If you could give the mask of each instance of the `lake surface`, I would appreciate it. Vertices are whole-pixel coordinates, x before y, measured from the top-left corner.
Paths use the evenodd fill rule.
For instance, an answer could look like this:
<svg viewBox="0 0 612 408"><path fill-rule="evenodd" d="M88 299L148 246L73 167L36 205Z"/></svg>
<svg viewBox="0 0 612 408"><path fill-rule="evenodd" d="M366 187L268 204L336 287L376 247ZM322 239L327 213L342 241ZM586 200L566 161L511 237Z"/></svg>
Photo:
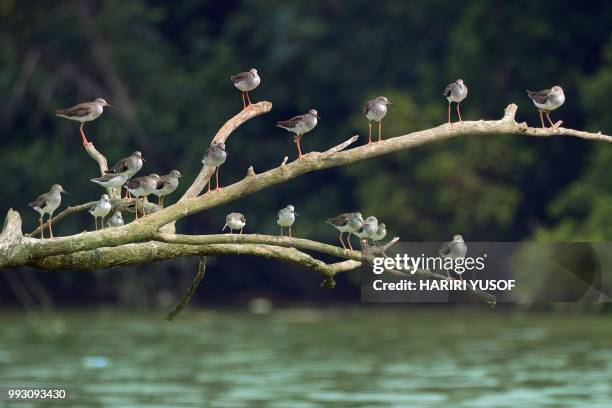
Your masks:
<svg viewBox="0 0 612 408"><path fill-rule="evenodd" d="M58 312L43 318L14 313L0 313L0 385L56 386L67 390L70 400L51 403L14 403L0 402L0 406L159 407L479 407L610 407L612 399L612 317L550 314L521 314L492 310L416 310L410 307L392 309L365 307L350 309L300 309L276 310L262 316L245 311L188 311L178 316L175 322L166 322L161 315L112 311Z"/></svg>

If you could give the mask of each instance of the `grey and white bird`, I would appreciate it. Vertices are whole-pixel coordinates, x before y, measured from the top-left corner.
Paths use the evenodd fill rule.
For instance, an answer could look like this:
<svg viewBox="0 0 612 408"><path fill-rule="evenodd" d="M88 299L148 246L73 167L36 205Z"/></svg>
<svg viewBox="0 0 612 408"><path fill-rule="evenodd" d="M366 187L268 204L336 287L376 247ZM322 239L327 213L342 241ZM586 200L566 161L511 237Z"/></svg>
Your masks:
<svg viewBox="0 0 612 408"><path fill-rule="evenodd" d="M41 239L44 238L44 233L43 222L44 214L49 214L48 223L50 235L50 238L53 238L52 225L52 219L54 211L61 205L61 193L67 193L60 184L54 184L49 192L39 195L34 201L29 203L28 205L40 214L39 222L40 226Z"/></svg>
<svg viewBox="0 0 612 408"><path fill-rule="evenodd" d="M179 183L179 178L183 177L179 170L173 170L168 174L160 177L159 181L156 189L152 191L152 194L157 196L159 199L159 204L162 209L164 205L163 201L165 196L170 194L174 192L178 187Z"/></svg>
<svg viewBox="0 0 612 408"><path fill-rule="evenodd" d="M380 96L374 99L366 101L364 105L363 112L368 120L369 133L368 144L371 144L372 140L371 134L372 132L372 128L371 121L378 122L379 126L378 139L379 143L382 139L382 121L387 113L387 106L395 106L384 96Z"/></svg>
<svg viewBox="0 0 612 408"><path fill-rule="evenodd" d="M202 164L212 167L216 168L215 172L216 174L216 186L215 190L221 189L219 182L219 167L225 162L227 158L227 154L224 143L216 143L209 147L204 156L202 160ZM212 178L212 174L208 181L208 191L211 191L210 183Z"/></svg>
<svg viewBox="0 0 612 408"><path fill-rule="evenodd" d="M105 106L111 106L103 98L98 98L91 102L85 102L69 108L57 110L56 112L56 116L80 122L80 132L82 139L83 145L87 145L89 142L86 137L83 130L84 124L86 122L93 121L101 115Z"/></svg>
<svg viewBox="0 0 612 408"><path fill-rule="evenodd" d="M115 211L112 216L108 219L107 224L108 226L113 227L119 227L124 225L124 222L121 211Z"/></svg>
<svg viewBox="0 0 612 408"><path fill-rule="evenodd" d="M439 255L444 259L451 259L455 260L460 258L464 258L467 252L467 247L462 236L458 234L454 235L454 236L452 241L446 242L442 245L439 251ZM447 270L448 279L452 279L448 270Z"/></svg>
<svg viewBox="0 0 612 408"><path fill-rule="evenodd" d="M361 228L353 234L359 237L363 249L364 242L367 242L367 239L372 239L375 235L378 229L378 222L377 218L373 216L370 216L365 219Z"/></svg>
<svg viewBox="0 0 612 408"><path fill-rule="evenodd" d="M251 107L251 102L248 93L258 87L261 81L261 80L256 69L254 67L248 71L233 75L230 78L236 88L242 92L243 108ZM246 95L246 101L244 100Z"/></svg>
<svg viewBox="0 0 612 408"><path fill-rule="evenodd" d="M277 218L277 223L280 227L280 235L283 236L283 228L288 228L289 232L289 237L292 237L292 226L294 223L296 218L299 214L295 212L295 209L293 205L287 205L286 207L278 211Z"/></svg>
<svg viewBox="0 0 612 408"><path fill-rule="evenodd" d="M461 78L456 81L448 85L447 86L442 94L448 99L448 123L451 124L451 103L453 102L457 103L457 112L460 122L463 123L460 111L460 103L467 97L468 93L468 89Z"/></svg>
<svg viewBox="0 0 612 408"><path fill-rule="evenodd" d="M138 218L138 204L139 198L142 198L142 210L144 215L146 215L144 207L144 201L147 196L153 193L157 188L161 177L157 174L151 174L151 175L134 178L130 180L126 183L124 187L136 198L135 209L136 207L136 218Z"/></svg>
<svg viewBox="0 0 612 408"><path fill-rule="evenodd" d="M126 173L117 173L119 174L111 173L105 173L102 177L89 179L90 181L95 183L103 187L108 188L118 188L124 185L127 181L128 177Z"/></svg>
<svg viewBox="0 0 612 408"><path fill-rule="evenodd" d="M347 251L347 249L342 238L343 233L348 232L347 240L350 250L353 250L350 240L351 234L361 229L364 223L362 215L360 212L355 212L351 213L344 213L332 218L325 221L330 224L340 232L339 239L343 248Z"/></svg>
<svg viewBox="0 0 612 408"><path fill-rule="evenodd" d="M135 175L143 166L144 159L140 151L134 151L131 155L120 160L114 165L108 169L105 173L110 174L125 174L128 179Z"/></svg>
<svg viewBox="0 0 612 408"><path fill-rule="evenodd" d="M554 86L551 88L535 92L527 90L528 97L532 100L534 104L539 110L542 128L545 128L543 117L543 114L545 114L552 128L556 128L549 116L551 111L556 109L563 105L565 101L565 97L563 89L559 86Z"/></svg>
<svg viewBox="0 0 612 408"><path fill-rule="evenodd" d="M377 244L383 239L384 239L387 234L386 225L383 223L379 223L378 226L377 230L373 237L372 236L372 241Z"/></svg>
<svg viewBox="0 0 612 408"><path fill-rule="evenodd" d="M246 217L241 213L236 212L232 212L226 216L226 222L222 229L223 232L226 228L230 228L230 234L232 234L234 230L239 230L241 235L243 233L243 229L246 224Z"/></svg>
<svg viewBox="0 0 612 408"><path fill-rule="evenodd" d="M101 217L101 227L104 228L104 219L110 212L112 208L112 204L111 204L109 195L104 193L101 197L88 211L94 218L95 222L95 229L98 230L98 226L97 219Z"/></svg>
<svg viewBox="0 0 612 408"><path fill-rule="evenodd" d="M300 161L302 160L301 141L302 136L315 128L319 119L318 112L314 109L310 109L307 114L296 116L287 120L277 122L277 127L285 129L295 134L294 141L296 144Z"/></svg>

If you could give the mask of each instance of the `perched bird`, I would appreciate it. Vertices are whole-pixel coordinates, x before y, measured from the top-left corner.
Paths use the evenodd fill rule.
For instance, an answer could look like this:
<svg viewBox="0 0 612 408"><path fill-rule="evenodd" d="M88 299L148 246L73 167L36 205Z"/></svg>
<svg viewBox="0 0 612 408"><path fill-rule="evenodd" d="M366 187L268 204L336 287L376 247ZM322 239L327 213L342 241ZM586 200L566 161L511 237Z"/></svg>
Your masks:
<svg viewBox="0 0 612 408"><path fill-rule="evenodd" d="M172 170L169 174L160 177L156 189L152 191L152 194L157 196L159 199L159 204L162 209L164 196L169 195L177 189L179 182L179 178L183 177L179 170Z"/></svg>
<svg viewBox="0 0 612 408"><path fill-rule="evenodd" d="M202 160L202 164L217 168L216 169L216 186L215 190L220 189L219 180L219 167L226 161L227 155L224 143L218 143L212 145L206 152ZM212 175L208 182L208 191L211 192L210 183Z"/></svg>
<svg viewBox="0 0 612 408"><path fill-rule="evenodd" d="M28 205L40 214L39 222L40 224L41 239L44 238L43 219L45 214L49 214L48 221L49 230L50 234L50 238L53 238L52 225L52 218L54 211L61 205L61 193L67 193L60 184L54 184L49 192L42 194L29 204Z"/></svg>
<svg viewBox="0 0 612 408"><path fill-rule="evenodd" d="M105 173L102 177L89 179L90 181L100 185L106 188L118 188L122 186L127 182L128 178L127 174L123 173L117 173L119 174L111 173Z"/></svg>
<svg viewBox="0 0 612 408"><path fill-rule="evenodd" d="M123 158L110 168L106 170L106 174L117 174L124 175L126 178L128 180L136 174L143 166L144 159L140 151L134 151L130 156ZM128 194L129 196L129 190L127 190Z"/></svg>
<svg viewBox="0 0 612 408"><path fill-rule="evenodd" d="M344 213L337 216L333 218L328 219L326 222L330 224L334 227L340 232L339 239L343 248L347 250L342 238L342 233L347 232L348 233L347 240L349 248L353 250L350 240L350 235L355 232L361 229L363 225L364 221L361 213L357 212L351 213Z"/></svg>
<svg viewBox="0 0 612 408"><path fill-rule="evenodd" d="M367 242L367 239L372 239L376 233L378 229L378 222L377 218L373 216L368 216L365 220L362 226L359 230L353 233L361 239L360 241L363 249L364 242Z"/></svg>
<svg viewBox="0 0 612 408"><path fill-rule="evenodd" d="M298 150L299 160L301 161L303 156L301 150L301 137L306 133L310 132L317 124L318 119L320 119L316 110L311 108L306 114L297 116L285 121L281 121L277 122L277 127L283 128L291 132L296 134L294 141L296 144Z"/></svg>
<svg viewBox="0 0 612 408"><path fill-rule="evenodd" d="M95 222L95 229L98 230L97 218L102 218L101 227L104 228L104 219L112 209L112 206L110 202L110 198L107 194L103 194L100 199L100 200L95 203L88 211L94 218Z"/></svg>
<svg viewBox="0 0 612 408"><path fill-rule="evenodd" d="M277 219L277 223L280 227L280 235L283 236L283 229L284 227L289 229L289 237L292 237L292 226L295 221L295 217L300 214L295 212L294 205L287 205L286 207L278 211Z"/></svg>
<svg viewBox="0 0 612 408"><path fill-rule="evenodd" d="M231 76L230 78L236 88L242 92L243 108L247 108L252 104L249 97L248 93L258 87L261 81L261 80L256 69L252 67L248 72L244 72ZM246 101L244 100L246 95Z"/></svg>
<svg viewBox="0 0 612 408"><path fill-rule="evenodd" d="M86 137L83 130L84 124L86 122L92 121L99 117L103 112L103 107L108 106L113 107L100 97L91 102L87 102L79 104L70 108L62 109L56 111L56 116L81 122L80 129L83 145L87 145L89 142Z"/></svg>
<svg viewBox="0 0 612 408"><path fill-rule="evenodd" d="M240 230L241 235L246 224L246 217L240 213L234 212L226 215L226 222L222 230L223 232L226 228L230 228L230 234L232 234L234 230Z"/></svg>
<svg viewBox="0 0 612 408"><path fill-rule="evenodd" d="M108 219L107 224L108 226L113 227L119 227L124 225L124 221L122 215L122 213L118 211L115 211L112 216Z"/></svg>
<svg viewBox="0 0 612 408"><path fill-rule="evenodd" d="M135 178L130 180L126 183L124 187L136 198L136 218L138 218L138 199L142 197L142 204L143 214L146 215L144 208L144 201L147 196L153 193L157 188L158 184L160 180L160 176L156 174L150 174L152 175Z"/></svg>
<svg viewBox="0 0 612 408"><path fill-rule="evenodd" d="M467 252L467 247L462 236L458 234L454 235L453 241L445 242L442 246L439 251L440 256L445 259L455 259L464 258ZM447 270L448 279L452 279L448 270Z"/></svg>
<svg viewBox="0 0 612 408"><path fill-rule="evenodd" d="M363 110L364 114L368 120L369 134L368 144L371 144L372 140L371 135L372 130L371 121L375 121L379 123L378 141L382 141L382 121L387 113L387 106L395 106L384 96L380 96L376 98L365 102Z"/></svg>
<svg viewBox="0 0 612 408"><path fill-rule="evenodd" d="M386 225L384 223L380 223L379 222L378 227L376 232L372 238L372 239L377 245L383 239L384 239L387 233L386 229Z"/></svg>
<svg viewBox="0 0 612 408"><path fill-rule="evenodd" d="M453 102L457 103L457 111L460 122L463 123L460 111L460 103L467 97L468 93L468 89L461 78L456 81L450 84L444 89L443 95L447 98L448 102L448 123L451 124L451 103Z"/></svg>
<svg viewBox="0 0 612 408"><path fill-rule="evenodd" d="M535 92L527 90L528 97L532 100L534 104L539 110L542 128L545 128L543 117L544 112L552 128L556 128L549 116L550 112L563 105L565 101L565 97L563 89L559 86L554 86L550 89L546 89Z"/></svg>

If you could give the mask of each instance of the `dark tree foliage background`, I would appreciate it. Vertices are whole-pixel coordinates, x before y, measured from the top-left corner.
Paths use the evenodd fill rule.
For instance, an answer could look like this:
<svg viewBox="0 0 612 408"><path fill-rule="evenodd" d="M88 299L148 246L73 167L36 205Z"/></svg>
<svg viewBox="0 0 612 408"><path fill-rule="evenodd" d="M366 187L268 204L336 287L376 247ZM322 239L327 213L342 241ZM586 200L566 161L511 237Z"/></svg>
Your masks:
<svg viewBox="0 0 612 408"><path fill-rule="evenodd" d="M279 164L285 155L296 156L290 134L274 126L275 122L316 107L323 120L303 141L304 150L329 148L355 134L367 135L367 123L360 112L363 100L384 94L397 105L384 122L387 137L438 125L446 119L446 102L440 93L447 83L462 77L471 91L462 108L466 119L499 118L510 101L519 104L518 120L539 125L539 116L524 92L562 84L568 100L552 117L568 127L610 133L609 96L612 92L612 3L563 1L467 2L427 1L355 1L128 1L0 1L0 171L1 213L12 207L21 212L27 232L36 226L38 216L26 204L57 182L70 192L63 205L95 200L103 191L88 180L98 174L97 166L84 152L78 134L78 124L54 117L54 110L101 96L118 107L85 127L87 135L112 162L139 148L147 160L142 174L180 169L186 176L181 186L184 190L199 170L201 156L219 126L242 107L240 95L228 79L231 74L256 66L262 77L262 85L252 93L252 99L273 101L273 111L242 126L228 141L229 158L220 175L225 185L242 178L250 164L259 172ZM471 241L538 240L610 240L612 236L612 146L566 138L537 139L499 136L488 138L467 138L431 145L340 168L312 174L178 223L180 232L218 233L229 211L242 211L248 218L247 231L275 234L275 211L291 202L301 214L295 227L296 235L334 243L338 235L322 221L340 212L357 210L385 221L391 234L413 241L440 241L458 232ZM14 302L15 278L27 286L41 286L57 303L112 302L127 304L156 304L179 293L195 272L196 260L179 260L135 268L92 273L19 271L0 274L0 302ZM212 259L198 301L237 301L261 294L281 300L355 300L359 297L357 279L342 278L334 291L319 288L320 277L296 267L250 258ZM57 225L57 234L72 234L94 226L86 212Z"/></svg>

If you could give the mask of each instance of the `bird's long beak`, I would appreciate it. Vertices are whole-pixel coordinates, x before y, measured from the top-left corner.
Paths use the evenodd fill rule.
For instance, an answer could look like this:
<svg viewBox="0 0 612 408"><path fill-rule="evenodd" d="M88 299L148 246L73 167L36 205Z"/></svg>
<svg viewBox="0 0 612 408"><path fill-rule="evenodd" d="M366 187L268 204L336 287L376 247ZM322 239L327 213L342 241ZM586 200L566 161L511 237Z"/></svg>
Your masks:
<svg viewBox="0 0 612 408"><path fill-rule="evenodd" d="M141 159L144 163L146 160L142 157L141 158Z"/></svg>
<svg viewBox="0 0 612 408"><path fill-rule="evenodd" d="M118 110L119 109L115 106L107 103L106 106L110 107L110 108Z"/></svg>
<svg viewBox="0 0 612 408"><path fill-rule="evenodd" d="M294 213L296 216L300 216L298 215L300 214L294 211Z"/></svg>
<svg viewBox="0 0 612 408"><path fill-rule="evenodd" d="M319 119L320 121L321 117L317 115L316 115L315 115L317 119Z"/></svg>
<svg viewBox="0 0 612 408"><path fill-rule="evenodd" d="M61 190L60 189L61 193L69 194L69 193L62 189Z"/></svg>

